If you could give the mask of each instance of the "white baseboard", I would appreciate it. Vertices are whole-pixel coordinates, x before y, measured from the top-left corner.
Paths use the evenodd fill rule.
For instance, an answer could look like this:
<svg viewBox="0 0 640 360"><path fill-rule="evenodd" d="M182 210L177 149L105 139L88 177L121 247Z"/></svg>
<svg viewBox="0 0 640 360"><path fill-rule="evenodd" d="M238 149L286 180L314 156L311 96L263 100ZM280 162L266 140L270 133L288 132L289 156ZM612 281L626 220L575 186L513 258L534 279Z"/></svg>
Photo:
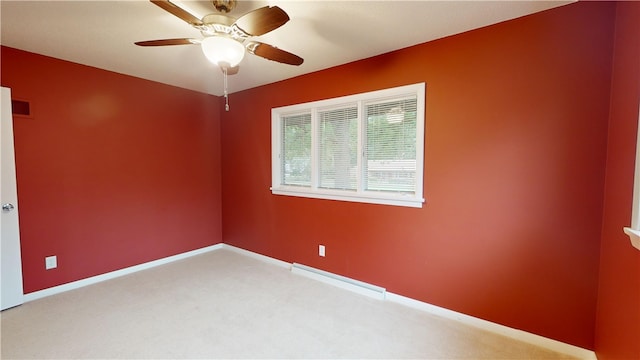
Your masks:
<svg viewBox="0 0 640 360"><path fill-rule="evenodd" d="M308 267L298 264L293 264L230 245L222 243L149 262L88 278L23 295L25 303L27 302L126 275L212 251L224 249L287 269L299 274L352 291L365 295L374 297L397 303L478 328L494 333L581 359L588 360L597 360L595 352L538 335L481 319L392 293L386 292L384 288Z"/></svg>
<svg viewBox="0 0 640 360"><path fill-rule="evenodd" d="M521 330L513 328L489 321L471 316L427 303L392 293L387 292L386 299L390 301L430 313L431 314L449 319L490 332L554 351L560 353L581 359L588 360L597 360L595 352L593 351L555 340Z"/></svg>
<svg viewBox="0 0 640 360"><path fill-rule="evenodd" d="M30 293L24 295L24 302L32 301L38 299L49 296L90 285L140 271L198 255L208 252L217 250L222 248L224 244L220 243L215 245L210 246L179 254L137 265L95 276L34 292Z"/></svg>
<svg viewBox="0 0 640 360"><path fill-rule="evenodd" d="M260 254L227 244L221 244L224 246L221 248L228 250L265 262L281 267L288 269L293 265L290 263Z"/></svg>
<svg viewBox="0 0 640 360"><path fill-rule="evenodd" d="M303 265L301 264L293 263L291 270L292 273L300 275L325 283L370 297L381 300L385 300L386 289L360 281L345 277L321 270Z"/></svg>

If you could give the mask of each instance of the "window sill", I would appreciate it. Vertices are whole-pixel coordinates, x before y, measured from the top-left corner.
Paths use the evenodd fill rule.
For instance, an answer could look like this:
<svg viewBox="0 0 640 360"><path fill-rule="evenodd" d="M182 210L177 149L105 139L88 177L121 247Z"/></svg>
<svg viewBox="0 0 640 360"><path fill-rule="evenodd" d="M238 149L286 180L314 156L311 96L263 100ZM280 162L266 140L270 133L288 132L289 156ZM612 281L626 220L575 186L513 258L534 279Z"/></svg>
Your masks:
<svg viewBox="0 0 640 360"><path fill-rule="evenodd" d="M640 250L640 232L639 230L635 230L631 228L625 226L624 231L630 238L633 247L634 247L639 250Z"/></svg>
<svg viewBox="0 0 640 360"><path fill-rule="evenodd" d="M332 200L355 202L388 205L421 208L423 207L424 199L416 199L415 197L407 195L389 195L385 196L383 195L373 196L369 194L358 193L352 192L346 193L338 191L326 191L308 192L297 189L286 187L288 188L271 188L272 194L321 199Z"/></svg>

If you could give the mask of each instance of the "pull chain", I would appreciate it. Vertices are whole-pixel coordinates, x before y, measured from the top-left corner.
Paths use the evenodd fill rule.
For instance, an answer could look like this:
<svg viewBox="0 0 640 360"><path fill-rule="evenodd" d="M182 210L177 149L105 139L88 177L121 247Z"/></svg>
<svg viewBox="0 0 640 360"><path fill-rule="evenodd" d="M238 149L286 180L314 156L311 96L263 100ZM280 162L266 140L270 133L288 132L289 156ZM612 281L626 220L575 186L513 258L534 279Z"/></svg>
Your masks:
<svg viewBox="0 0 640 360"><path fill-rule="evenodd" d="M223 70L224 84L224 88L225 106L225 110L228 111L229 111L228 95L227 84L227 71L228 69L225 65L222 70Z"/></svg>

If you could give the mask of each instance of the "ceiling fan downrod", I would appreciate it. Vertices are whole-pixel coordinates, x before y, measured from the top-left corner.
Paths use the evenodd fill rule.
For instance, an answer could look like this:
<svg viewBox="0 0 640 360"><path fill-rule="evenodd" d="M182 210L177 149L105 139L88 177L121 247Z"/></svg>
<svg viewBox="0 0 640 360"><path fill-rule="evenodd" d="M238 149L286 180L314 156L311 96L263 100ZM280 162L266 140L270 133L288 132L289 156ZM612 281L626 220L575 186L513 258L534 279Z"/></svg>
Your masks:
<svg viewBox="0 0 640 360"><path fill-rule="evenodd" d="M228 13L234 9L238 1L234 0L210 0L213 5L219 12Z"/></svg>

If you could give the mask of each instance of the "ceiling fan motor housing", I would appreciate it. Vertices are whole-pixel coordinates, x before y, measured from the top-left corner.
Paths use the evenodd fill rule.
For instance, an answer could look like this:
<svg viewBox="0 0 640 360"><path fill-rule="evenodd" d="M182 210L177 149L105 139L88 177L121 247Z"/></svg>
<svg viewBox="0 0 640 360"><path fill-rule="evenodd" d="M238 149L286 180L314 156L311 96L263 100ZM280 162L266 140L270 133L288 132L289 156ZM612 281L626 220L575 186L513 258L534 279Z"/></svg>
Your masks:
<svg viewBox="0 0 640 360"><path fill-rule="evenodd" d="M193 26L200 30L203 36L208 37L206 36L223 35L228 36L238 41L243 42L247 38L247 34L241 30L234 24L236 20L235 18L221 14L210 14L203 17L201 25Z"/></svg>

